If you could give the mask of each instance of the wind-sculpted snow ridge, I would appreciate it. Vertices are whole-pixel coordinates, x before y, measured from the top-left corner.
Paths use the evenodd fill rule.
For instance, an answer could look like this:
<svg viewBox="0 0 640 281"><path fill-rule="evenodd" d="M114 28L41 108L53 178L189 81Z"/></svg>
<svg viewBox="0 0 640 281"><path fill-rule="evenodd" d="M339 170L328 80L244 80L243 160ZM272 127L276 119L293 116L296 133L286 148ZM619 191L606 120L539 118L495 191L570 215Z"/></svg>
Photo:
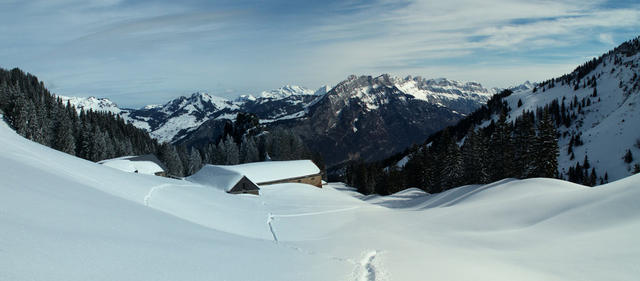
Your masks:
<svg viewBox="0 0 640 281"><path fill-rule="evenodd" d="M636 244L640 229L640 175L592 188L551 179L507 180L488 185L466 186L431 195L413 189L388 197L356 196L350 188L335 183L319 188L303 184L284 184L261 187L261 195L235 195L187 181L123 172L62 153L24 139L4 125L0 127L0 280L368 280L635 280L639 273L640 248Z"/></svg>

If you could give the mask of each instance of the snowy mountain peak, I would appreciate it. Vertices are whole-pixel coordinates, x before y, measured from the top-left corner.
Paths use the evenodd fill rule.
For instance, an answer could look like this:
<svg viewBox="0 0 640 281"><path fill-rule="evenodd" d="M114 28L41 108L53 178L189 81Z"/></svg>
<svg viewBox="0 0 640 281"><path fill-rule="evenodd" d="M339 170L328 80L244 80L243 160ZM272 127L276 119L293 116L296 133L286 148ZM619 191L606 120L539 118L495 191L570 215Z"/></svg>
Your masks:
<svg viewBox="0 0 640 281"><path fill-rule="evenodd" d="M58 95L57 97L61 99L64 103L68 102L75 107L78 111L83 110L87 111L89 110L106 112L110 112L116 114L120 113L121 111L115 103L110 100L106 98L86 97L72 97L62 96Z"/></svg>
<svg viewBox="0 0 640 281"><path fill-rule="evenodd" d="M256 97L251 94L243 94L245 95L241 95L237 98L236 99L237 102L254 101L257 99Z"/></svg>
<svg viewBox="0 0 640 281"><path fill-rule="evenodd" d="M397 94L405 94L416 99L425 101L437 105L451 108L458 112L465 114L470 112L476 108L480 104L484 103L492 96L496 93L496 89L487 89L477 82L461 82L444 78L432 79L426 79L419 76L408 76L404 78L395 77L388 74L383 74L377 77L367 76L350 76L332 89L333 94L341 96L344 98L352 98L371 99L372 95L383 101L385 99L380 95Z"/></svg>
<svg viewBox="0 0 640 281"><path fill-rule="evenodd" d="M282 99L294 95L312 95L316 92L307 88L295 85L286 85L280 88L268 91L264 91L259 95L263 98L276 99Z"/></svg>
<svg viewBox="0 0 640 281"><path fill-rule="evenodd" d="M524 91L532 89L537 86L537 83L534 83L527 80L523 83L519 85L509 88L514 92Z"/></svg>
<svg viewBox="0 0 640 281"><path fill-rule="evenodd" d="M326 94L326 93L330 91L330 87L326 85L323 85L314 92L314 95L318 96L322 96Z"/></svg>

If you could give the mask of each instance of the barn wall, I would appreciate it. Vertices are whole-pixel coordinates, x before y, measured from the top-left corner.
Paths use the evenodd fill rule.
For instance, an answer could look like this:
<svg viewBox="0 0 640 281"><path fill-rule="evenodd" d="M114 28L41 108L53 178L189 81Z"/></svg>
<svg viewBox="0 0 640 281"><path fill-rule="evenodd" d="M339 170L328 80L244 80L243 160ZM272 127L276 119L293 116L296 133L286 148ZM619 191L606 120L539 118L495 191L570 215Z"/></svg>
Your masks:
<svg viewBox="0 0 640 281"><path fill-rule="evenodd" d="M317 187L322 188L322 176L319 174L316 174L312 175L308 175L308 176L285 179L274 181L259 183L257 184L260 185L266 185L284 183L303 183L313 185Z"/></svg>
<svg viewBox="0 0 640 281"><path fill-rule="evenodd" d="M257 195L259 195L259 187L245 177L242 178L242 179L238 181L234 187L229 191L229 193L236 194L247 193Z"/></svg>

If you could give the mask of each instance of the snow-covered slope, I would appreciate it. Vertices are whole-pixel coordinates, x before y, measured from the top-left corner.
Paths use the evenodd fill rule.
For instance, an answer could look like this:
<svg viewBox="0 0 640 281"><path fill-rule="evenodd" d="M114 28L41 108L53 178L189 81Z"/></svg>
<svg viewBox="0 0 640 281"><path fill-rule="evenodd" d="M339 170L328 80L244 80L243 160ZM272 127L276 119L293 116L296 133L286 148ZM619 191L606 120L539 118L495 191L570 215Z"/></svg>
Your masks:
<svg viewBox="0 0 640 281"><path fill-rule="evenodd" d="M293 85L286 85L280 88L268 91L263 91L259 96L263 98L276 99L280 99L288 97L294 95L313 95L316 91L304 87Z"/></svg>
<svg viewBox="0 0 640 281"><path fill-rule="evenodd" d="M601 62L595 64L592 70L581 74L579 81L574 78L569 85L561 78L557 78L553 85L549 83L532 88L517 91L504 99L511 109L509 120L513 120L525 111L534 111L538 107L542 107L556 101L572 115L576 115L568 126L561 124L559 128L560 136L559 140L560 154L558 159L560 171L565 177L570 167L582 162L587 154L591 166L595 168L599 178L607 174L609 180L616 180L630 175L635 164L640 164L640 54L637 46L626 52L616 50L604 55ZM569 146L572 136L580 135L583 145L572 145L573 157L569 152ZM625 163L623 157L628 149L636 158L630 163ZM580 70L569 75L569 77L577 76ZM518 107L519 100L523 105Z"/></svg>
<svg viewBox="0 0 640 281"><path fill-rule="evenodd" d="M640 233L640 175L592 188L550 179L508 180L482 186L465 186L435 195L407 191L388 197L360 197L338 183L320 189L301 184L276 185L262 188L260 196L229 195L223 191L184 181L124 172L73 157L26 140L0 123L0 280L378 280L633 280L640 274L637 238Z"/></svg>
<svg viewBox="0 0 640 281"><path fill-rule="evenodd" d="M435 79L425 79L421 77L415 77L409 76L402 79L398 78L394 78L394 83L398 89L419 99L443 106L452 107L460 107L465 110L462 112L467 113L476 109L478 104L486 103L496 92L496 89L484 89L481 84L474 82L470 82L464 83L443 78Z"/></svg>
<svg viewBox="0 0 640 281"><path fill-rule="evenodd" d="M79 111L82 110L88 111L89 110L106 112L110 112L114 114L119 114L123 111L115 103L110 100L106 98L86 97L75 97L59 96L55 96L58 97L65 103L69 102L73 106Z"/></svg>

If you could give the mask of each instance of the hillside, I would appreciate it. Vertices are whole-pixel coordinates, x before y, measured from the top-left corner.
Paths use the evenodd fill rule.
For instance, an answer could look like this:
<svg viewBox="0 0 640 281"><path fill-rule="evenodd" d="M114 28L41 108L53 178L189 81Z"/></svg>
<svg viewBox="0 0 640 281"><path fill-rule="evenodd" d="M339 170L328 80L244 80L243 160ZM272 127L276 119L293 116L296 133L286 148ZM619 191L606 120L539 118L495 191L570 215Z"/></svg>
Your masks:
<svg viewBox="0 0 640 281"><path fill-rule="evenodd" d="M538 83L527 83L496 95L483 107L466 117L459 123L447 129L464 154L465 144L473 145L468 142L472 128L484 144L482 150L487 151L494 142L496 126L507 132L508 146L501 150L516 150L515 155L510 155L511 159L535 158L538 151L528 150L518 155L518 149L537 143L536 128L527 124L539 123L546 111L556 127L558 148L557 171L559 177L575 182L591 185L603 184L609 181L620 179L640 171L640 162L637 157L640 153L640 139L638 107L640 96L640 42L638 37L623 44L601 56L593 59L578 67L571 73ZM429 137L423 145L383 161L383 167L396 167L401 170L405 170L405 175L412 175L405 167L409 160L419 155L424 148L444 141L442 137L444 130ZM501 178L508 177L526 178L531 176L519 172L513 173L505 172ZM466 182L483 182L483 178L473 177ZM490 160L495 154L489 153L486 159ZM470 169L481 170L478 166ZM515 164L513 170L518 168Z"/></svg>
<svg viewBox="0 0 640 281"><path fill-rule="evenodd" d="M547 81L536 88L517 92L503 99L509 106L509 120L512 121L526 111L531 111L538 107L550 104L555 100L560 106L561 112L565 107L566 115L571 115L571 120L559 125L559 172L568 179L569 169L578 163L582 165L586 155L598 175L603 176L607 174L609 180L616 180L631 175L634 165L640 164L640 86L640 41L635 39L589 63L566 76ZM623 159L627 150L638 157L627 164ZM580 141L576 142L577 137Z"/></svg>
<svg viewBox="0 0 640 281"><path fill-rule="evenodd" d="M62 153L24 139L0 123L0 225L0 279L13 280L190 280L423 280L427 278L442 280L632 280L639 274L637 263L640 251L635 242L640 232L639 175L593 188L550 179L510 180L486 185L464 186L435 195L410 190L387 197L354 195L350 189L339 184L332 184L321 189L299 184L277 185L263 188L260 196L237 196L186 181L123 172Z"/></svg>
<svg viewBox="0 0 640 281"><path fill-rule="evenodd" d="M488 90L476 83L462 83L445 79L429 80L418 77L397 78L386 74L377 77L365 76L351 76L337 85L325 95L309 106L302 117L276 122L272 125L292 130L303 138L312 150L320 152L329 166L337 165L349 160L362 160L367 161L378 160L403 150L413 144L422 142L427 136L449 125L454 124L468 113L483 105L493 94L495 90Z"/></svg>

